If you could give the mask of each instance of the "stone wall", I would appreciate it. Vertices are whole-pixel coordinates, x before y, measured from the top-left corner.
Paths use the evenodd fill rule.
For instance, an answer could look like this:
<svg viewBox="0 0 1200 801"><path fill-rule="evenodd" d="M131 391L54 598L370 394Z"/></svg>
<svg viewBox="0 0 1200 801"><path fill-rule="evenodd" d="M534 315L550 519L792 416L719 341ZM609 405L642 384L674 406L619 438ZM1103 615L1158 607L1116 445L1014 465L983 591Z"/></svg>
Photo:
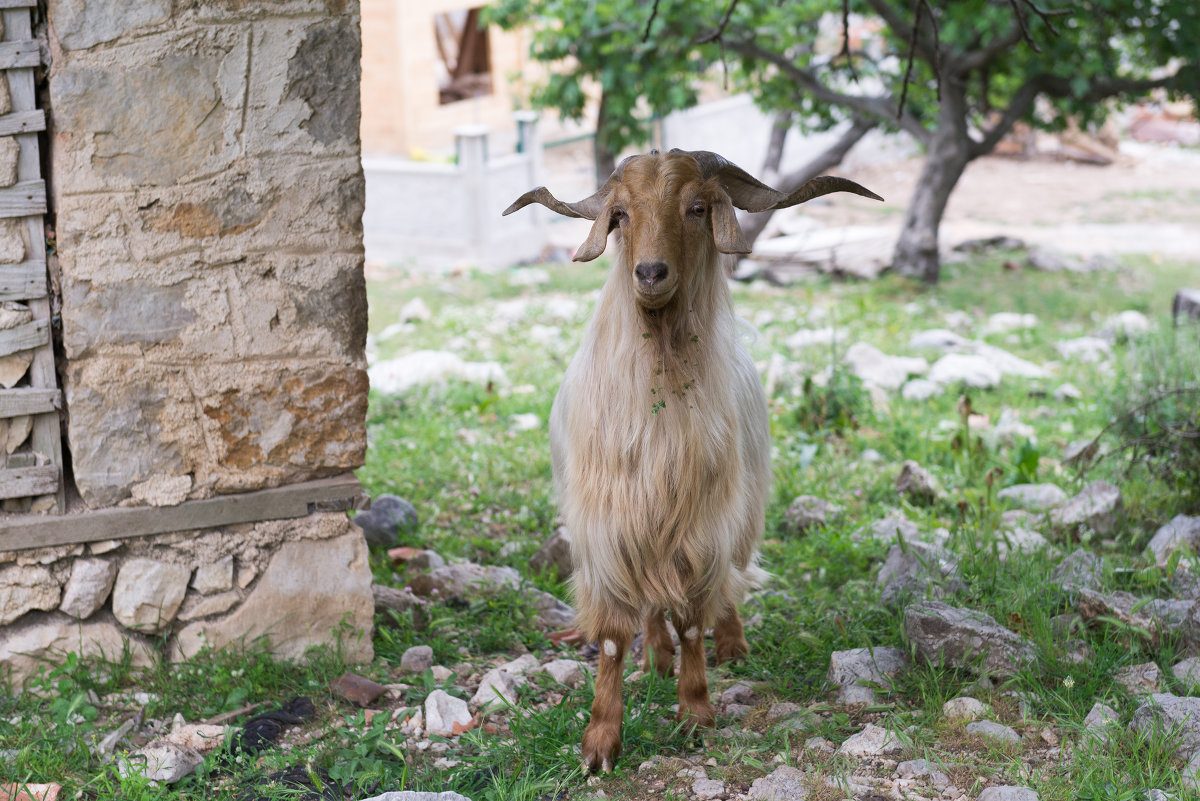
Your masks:
<svg viewBox="0 0 1200 801"><path fill-rule="evenodd" d="M295 520L258 523L218 529L0 553L0 669L9 668L18 685L48 658L65 651L119 658L127 641L137 666L159 657L179 661L196 655L205 644L217 648L266 636L273 654L298 659L308 647L337 642L350 662L372 660L371 623L374 608L366 544L360 530L342 513L324 513ZM161 643L166 651L154 653Z"/></svg>
<svg viewBox="0 0 1200 801"><path fill-rule="evenodd" d="M357 4L346 0L262 2L50 0L47 11L50 49L51 187L61 273L64 386L75 485L91 509L120 503L147 482L169 477L193 498L289 483L358 467L364 455L367 384L364 357L366 318L361 226L364 192L359 153L359 25Z"/></svg>

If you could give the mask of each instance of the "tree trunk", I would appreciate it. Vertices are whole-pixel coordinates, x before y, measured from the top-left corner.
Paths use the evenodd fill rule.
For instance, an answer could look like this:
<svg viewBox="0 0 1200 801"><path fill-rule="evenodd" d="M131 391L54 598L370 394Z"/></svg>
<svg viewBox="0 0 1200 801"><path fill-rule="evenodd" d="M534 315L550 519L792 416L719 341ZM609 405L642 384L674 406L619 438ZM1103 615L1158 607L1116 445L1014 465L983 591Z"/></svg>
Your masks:
<svg viewBox="0 0 1200 801"><path fill-rule="evenodd" d="M597 119L597 124L593 151L597 186L602 186L616 169L616 153L608 149L607 140L607 128L608 122L606 94L602 92Z"/></svg>
<svg viewBox="0 0 1200 801"><path fill-rule="evenodd" d="M851 127L835 143L802 167L795 171L779 178L776 184L773 172L778 173L779 159L774 161L774 170L770 170L770 164L765 165L763 182L783 192L790 193L807 181L838 165L853 146L869 131L876 127L874 121L856 117ZM767 225L775 210L756 213L745 213L740 221L746 243L752 247ZM774 132L771 145L774 146Z"/></svg>
<svg viewBox="0 0 1200 801"><path fill-rule="evenodd" d="M761 180L771 186L777 178L787 136L791 128L795 116L793 111L780 111L774 115L771 134L761 173Z"/></svg>
<svg viewBox="0 0 1200 801"><path fill-rule="evenodd" d="M892 267L902 275L919 279L929 284L937 283L940 271L939 246L939 227L950 195L971 159L971 140L966 128L964 86L943 75L942 100L937 127L926 145L927 155L914 193L906 210L904 224L894 252Z"/></svg>

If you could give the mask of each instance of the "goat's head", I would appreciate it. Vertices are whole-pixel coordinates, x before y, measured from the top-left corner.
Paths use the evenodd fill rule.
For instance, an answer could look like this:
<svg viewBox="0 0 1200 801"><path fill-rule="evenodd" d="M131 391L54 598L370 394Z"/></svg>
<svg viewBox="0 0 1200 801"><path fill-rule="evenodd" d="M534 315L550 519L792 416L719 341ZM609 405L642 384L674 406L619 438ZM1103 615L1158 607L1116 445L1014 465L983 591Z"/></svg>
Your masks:
<svg viewBox="0 0 1200 801"><path fill-rule="evenodd" d="M575 203L561 202L543 186L525 193L503 212L504 216L536 201L562 215L595 221L589 235L577 251L573 260L590 261L604 252L609 234L616 229L638 302L647 309L658 309L670 301L683 281L691 280L689 273L712 263L711 252L742 254L749 252L733 208L754 212L790 207L831 192L846 191L879 200L883 199L848 179L822 176L811 180L790 194L775 191L714 152L673 150L663 155L656 151L626 158L595 194Z"/></svg>

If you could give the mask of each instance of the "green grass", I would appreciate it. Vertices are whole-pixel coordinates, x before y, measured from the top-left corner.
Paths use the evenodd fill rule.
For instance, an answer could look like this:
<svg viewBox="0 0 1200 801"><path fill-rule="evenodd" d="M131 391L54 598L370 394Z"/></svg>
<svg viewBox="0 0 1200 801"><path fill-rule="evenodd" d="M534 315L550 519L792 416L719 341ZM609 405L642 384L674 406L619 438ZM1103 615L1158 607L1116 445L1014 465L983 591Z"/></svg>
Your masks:
<svg viewBox="0 0 1200 801"><path fill-rule="evenodd" d="M837 744L872 720L912 729L902 758L927 756L974 797L981 777L1032 786L1042 799L1141 798L1152 787L1195 799L1182 785L1170 731L1141 737L1118 725L1109 746L1090 745L1082 735L1082 720L1097 700L1112 705L1127 724L1138 702L1114 680L1124 667L1155 660L1165 675L1183 652L1176 641L1155 645L1128 627L1101 624L1076 633L1094 655L1084 667L1068 661L1052 631L1051 617L1075 611L1076 598L1049 583L1057 559L1081 545L1106 557L1105 588L1166 597L1165 576L1140 553L1155 529L1176 514L1200 511L1200 488L1173 471L1170 451L1131 461L1121 452L1080 473L1062 462L1066 445L1096 436L1155 383L1195 381L1194 335L1116 343L1114 369L1060 360L1054 342L1094 332L1108 315L1128 308L1143 311L1165 329L1169 298L1196 275L1197 265L1131 259L1121 271L1084 275L1005 271L998 256L948 266L943 282L933 290L891 276L859 285L818 279L796 287L734 286L736 311L758 329L750 351L764 369L774 353L788 358L770 402L775 474L762 557L773 580L743 607L752 649L746 661L709 670L713 693L737 680L754 684L762 703L744 722L721 720L733 732L696 738L679 731L673 722L674 680L647 676L628 685L624 751L616 774L589 785L578 769L579 742L593 691L531 683L497 730L475 729L440 750L412 751L381 714L371 721L327 690L345 668L337 654L317 653L304 665L273 661L254 646L138 671L125 661L68 663L48 671L24 695L0 695L0 719L20 722L0 729L0 750L12 750L0 773L15 780L64 783L66 799L234 798L260 778L296 765L351 788L351 798L394 789L457 790L474 799L585 798L599 789L615 799L686 798L690 783L671 762L639 774L638 765L654 756L700 757L734 794L783 762L810 770L814 798L842 798L825 784L850 777L859 762L808 754L803 741L820 734ZM375 342L380 360L422 349L452 350L467 360L499 362L508 380L487 386L455 382L394 397L371 396L368 461L359 474L370 494L400 494L419 510L421 526L404 542L456 558L515 567L531 585L567 599L567 586L554 575L530 573L527 560L556 527L546 423L555 391L607 270L601 264L546 266L549 282L530 287L517 272L427 277L404 274L370 283L371 332L379 338L411 299L421 298L433 314ZM1033 642L1039 656L1026 672L982 685L973 673L916 664L868 710L836 705L825 678L832 651L869 645L907 647L900 613L881 604L875 576L889 544L859 536L862 526L894 512L927 531L942 528L960 561L960 580L944 600L986 612ZM912 332L947 325L948 313L965 312L974 339L990 314L1004 311L1036 314L1038 326L986 339L1025 359L1057 365L1052 380L1006 379L999 389L967 392L973 410L995 422L1008 409L1034 434L1000 441L963 425L957 390L914 404L892 393L880 404L836 366L842 349L859 340L906 356ZM116 701L136 691L150 692L143 716L168 723L177 711L193 722L254 704L265 710L301 693L313 698L318 712L294 746L224 765L210 758L200 772L170 789L149 787L90 754L86 745L138 711L133 702ZM415 612L376 616L375 663L354 670L382 682L410 685L391 705L414 709L437 687L463 695L455 682L399 675L400 656L413 644L430 645L437 663L451 668L468 660L474 673L528 650L544 658L576 654L537 631L526 595L518 589L472 600L432 600ZM1071 493L1095 478L1115 481L1124 492L1124 510L1111 536L1041 527L1058 552L998 557L999 488L1023 481L1049 481ZM996 748L971 739L941 717L943 703L968 693L990 705L994 718L1028 732L1021 747ZM844 507L828 526L799 537L784 532L783 511L800 494L816 495ZM934 472L946 495L932 504L914 505L895 494L894 478L907 458ZM799 327L837 329L839 346L788 353L783 341ZM793 731L766 721L765 708L775 700L807 706L809 722ZM403 587L410 575L377 553L371 564L377 582ZM1043 728L1061 741L1059 755L1031 761ZM1069 380L1087 395L1076 403L1055 401L1052 390ZM541 425L517 431L514 417L534 414Z"/></svg>

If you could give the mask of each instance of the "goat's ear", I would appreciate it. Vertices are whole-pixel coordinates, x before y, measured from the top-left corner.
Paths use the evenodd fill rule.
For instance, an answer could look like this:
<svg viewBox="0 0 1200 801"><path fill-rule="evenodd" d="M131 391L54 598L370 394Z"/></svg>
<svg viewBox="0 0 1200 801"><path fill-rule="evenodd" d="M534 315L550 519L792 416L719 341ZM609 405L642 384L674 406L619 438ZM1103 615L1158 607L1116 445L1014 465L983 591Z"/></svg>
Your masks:
<svg viewBox="0 0 1200 801"><path fill-rule="evenodd" d="M606 207L596 218L587 238L576 251L572 261L584 262L593 260L602 254L605 250L611 223L610 211Z"/></svg>
<svg viewBox="0 0 1200 801"><path fill-rule="evenodd" d="M750 247L745 241L743 233L737 220L736 214L730 199L723 191L718 198L712 205L711 219L716 247L719 252L729 254L745 254L750 252Z"/></svg>

